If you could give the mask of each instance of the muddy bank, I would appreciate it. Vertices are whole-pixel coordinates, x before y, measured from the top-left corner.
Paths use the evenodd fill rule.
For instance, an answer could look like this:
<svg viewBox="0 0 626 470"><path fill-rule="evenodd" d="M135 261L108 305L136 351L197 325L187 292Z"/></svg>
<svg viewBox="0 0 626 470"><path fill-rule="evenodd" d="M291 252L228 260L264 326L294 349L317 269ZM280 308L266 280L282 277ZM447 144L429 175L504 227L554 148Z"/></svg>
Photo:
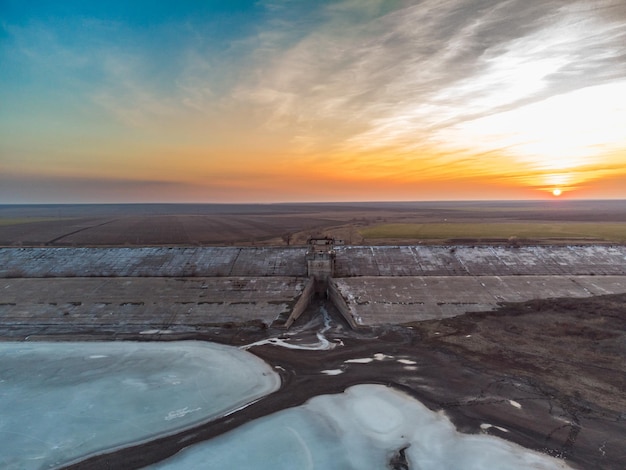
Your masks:
<svg viewBox="0 0 626 470"><path fill-rule="evenodd" d="M341 392L350 386L363 383L385 384L407 392L434 410L443 410L462 432L492 434L563 459L576 468L622 469L626 462L622 444L626 434L626 415L624 406L626 335L626 295L576 299L566 299L510 304L497 312L473 313L463 317L410 325L381 327L357 333L349 330L329 305L317 303L300 319L293 332L257 328L253 325L242 325L202 332L170 335L166 338L128 337L117 339L202 339L240 346L274 336L296 345L316 344L324 322L317 314L322 305L333 319L325 335L332 348L327 350L296 350L269 344L253 346L249 350L272 365L283 379L281 390L229 416L175 435L107 454L96 456L69 467L77 469L138 468L168 457L185 447L233 429L249 421L283 409L299 405L316 395Z"/></svg>

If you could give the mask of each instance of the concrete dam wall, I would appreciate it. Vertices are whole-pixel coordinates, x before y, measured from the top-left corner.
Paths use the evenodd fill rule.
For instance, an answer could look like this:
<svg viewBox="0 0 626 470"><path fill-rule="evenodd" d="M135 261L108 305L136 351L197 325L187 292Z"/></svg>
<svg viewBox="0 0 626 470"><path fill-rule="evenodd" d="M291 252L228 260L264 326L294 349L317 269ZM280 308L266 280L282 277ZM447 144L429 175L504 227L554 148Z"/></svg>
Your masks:
<svg viewBox="0 0 626 470"><path fill-rule="evenodd" d="M167 248L162 247L140 248L0 248L0 278L15 277L198 277L260 277L283 276L307 277L306 247L239 248L230 247ZM626 246L541 246L520 248L483 246L470 247L460 246L395 246L365 247L335 246L336 257L333 277L388 276L488 276L541 275L626 275Z"/></svg>
<svg viewBox="0 0 626 470"><path fill-rule="evenodd" d="M218 324L260 322L268 326L291 325L302 314L314 292L323 293L310 270L322 262L317 259L307 267L307 248L244 248L226 247L169 248L0 248L0 337L60 331L84 332L163 333L182 331L198 331ZM569 246L513 247L409 246L367 247L338 246L332 250L332 275L324 279L327 294L352 328L395 322L399 324L461 315L471 311L493 310L504 302L519 302L538 298L567 297L577 298L606 294L626 293L626 246Z"/></svg>

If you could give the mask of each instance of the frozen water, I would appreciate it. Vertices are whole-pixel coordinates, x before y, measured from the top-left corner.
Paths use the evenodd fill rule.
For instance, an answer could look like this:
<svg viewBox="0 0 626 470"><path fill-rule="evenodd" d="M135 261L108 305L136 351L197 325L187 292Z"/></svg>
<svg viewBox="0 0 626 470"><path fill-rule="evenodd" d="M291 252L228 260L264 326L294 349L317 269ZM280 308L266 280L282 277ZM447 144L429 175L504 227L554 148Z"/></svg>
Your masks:
<svg viewBox="0 0 626 470"><path fill-rule="evenodd" d="M364 364L373 362L374 360L378 361L382 361L386 359L392 359L395 357L393 356L386 355L382 353L376 353L373 357L369 358L358 358L350 359L343 362L347 363L351 363ZM400 363L403 360L399 360Z"/></svg>
<svg viewBox="0 0 626 470"><path fill-rule="evenodd" d="M509 432L507 429L499 426L492 425L488 423L482 423L480 426L481 429L485 431L491 428L494 428L499 430L503 432Z"/></svg>
<svg viewBox="0 0 626 470"><path fill-rule="evenodd" d="M50 468L93 454L175 432L187 427L227 414L279 388L281 379L268 365L251 354L233 347L198 342L140 343L131 342L51 343L0 343L0 468L29 469Z"/></svg>
<svg viewBox="0 0 626 470"><path fill-rule="evenodd" d="M331 327L331 318L327 311L324 307L320 307L320 311L324 320L324 327L319 332L315 333L318 340L316 343L304 344L295 344L279 337L274 337L261 340L239 347L242 349L246 350L254 346L269 344L289 349L302 350L329 350L333 349L338 345L344 345L341 340L331 343L324 335Z"/></svg>
<svg viewBox="0 0 626 470"><path fill-rule="evenodd" d="M345 361L345 363L354 363L363 364L370 363L374 361L374 358L353 358L355 359L350 359Z"/></svg>
<svg viewBox="0 0 626 470"><path fill-rule="evenodd" d="M410 468L425 470L455 469L490 470L567 469L566 464L549 456L534 452L493 436L460 434L444 414L433 412L419 402L402 393L380 385L361 385L348 388L344 394L317 396L302 406L282 411L250 423L221 436L185 449L175 456L149 468L170 470L189 469L220 469L227 468L263 470L300 469L378 470L387 467L392 457L397 456L403 449Z"/></svg>
<svg viewBox="0 0 626 470"><path fill-rule="evenodd" d="M374 355L374 359L378 361L381 361L387 359L392 359L395 357L387 355L386 355L382 353L377 353L375 354Z"/></svg>

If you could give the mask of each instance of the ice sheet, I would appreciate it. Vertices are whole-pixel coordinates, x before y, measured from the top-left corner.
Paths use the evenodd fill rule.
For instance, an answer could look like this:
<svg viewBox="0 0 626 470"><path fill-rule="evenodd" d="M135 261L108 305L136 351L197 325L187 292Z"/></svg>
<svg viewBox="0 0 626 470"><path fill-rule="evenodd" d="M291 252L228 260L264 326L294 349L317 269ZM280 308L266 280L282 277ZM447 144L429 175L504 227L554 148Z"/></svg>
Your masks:
<svg viewBox="0 0 626 470"><path fill-rule="evenodd" d="M403 453L409 468L424 470L456 469L491 470L565 469L569 467L559 460L526 449L496 437L484 435L470 435L459 433L445 415L431 411L419 402L402 393L380 385L361 385L348 388L344 394L319 396L297 408L289 409L255 421L219 437L183 450L178 455L149 468L171 470L190 469L222 469L227 468L263 470L309 469L376 470L389 467L390 459L402 459Z"/></svg>
<svg viewBox="0 0 626 470"><path fill-rule="evenodd" d="M244 350L257 346L268 344L289 349L302 350L329 350L333 349L338 345L343 345L343 341L339 340L331 343L325 336L325 334L331 327L331 320L330 316L324 307L320 307L320 312L324 320L324 327L319 332L315 333L318 340L316 343L306 344L294 344L283 338L279 337L272 337L239 347Z"/></svg>
<svg viewBox="0 0 626 470"><path fill-rule="evenodd" d="M34 342L30 343L0 343L0 468L31 469L48 468L91 454L164 435L231 412L279 388L281 379L268 365L251 354L233 347L197 342L142 343L132 342L50 343Z"/></svg>

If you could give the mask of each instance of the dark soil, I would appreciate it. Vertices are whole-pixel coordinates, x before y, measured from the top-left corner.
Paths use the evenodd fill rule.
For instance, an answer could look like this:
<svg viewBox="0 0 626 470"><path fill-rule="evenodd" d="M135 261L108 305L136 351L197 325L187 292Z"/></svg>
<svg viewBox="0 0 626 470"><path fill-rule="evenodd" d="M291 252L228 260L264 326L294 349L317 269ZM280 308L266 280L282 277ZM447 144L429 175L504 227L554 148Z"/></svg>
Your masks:
<svg viewBox="0 0 626 470"><path fill-rule="evenodd" d="M450 319L359 331L349 331L329 304L325 306L335 318L334 328L326 334L331 341L342 341L343 345L327 351L301 351L266 345L250 348L252 352L277 368L284 382L281 390L228 417L167 437L107 454L95 456L69 467L76 469L138 468L173 455L182 448L231 430L249 421L286 408L300 405L316 395L341 392L350 386L362 383L383 384L405 391L434 410L443 410L463 433L487 432L563 459L574 468L597 469L626 469L626 451L623 444L626 439L626 364L626 294L582 299L557 299L506 305L496 312L474 313ZM241 326L176 336L169 339L201 339L237 345L253 342L262 337L280 335L280 331ZM298 337L313 342L321 323L314 318L320 304L313 306L297 323ZM365 364L345 363L350 358L372 357L376 352L394 357ZM404 469L404 457L398 453L389 465ZM344 373L333 376L321 374L324 369L342 369ZM413 369L398 362L399 357L417 362ZM494 426L481 431L483 422Z"/></svg>
<svg viewBox="0 0 626 470"><path fill-rule="evenodd" d="M331 235L350 244L405 244L424 243L424 240L390 239L363 240L357 231L365 227L382 223L483 222L624 222L626 218L626 204L622 201L562 201L491 201L328 203L276 204L100 204L48 205L0 205L0 246L137 246L156 245L211 246L305 244L309 236ZM549 239L549 244L567 244L573 241L566 239ZM478 240L448 240L452 244L473 244ZM601 241L574 239L576 243L592 242L596 244ZM524 244L539 244L543 240L525 240ZM508 240L490 240L494 243L508 243Z"/></svg>

